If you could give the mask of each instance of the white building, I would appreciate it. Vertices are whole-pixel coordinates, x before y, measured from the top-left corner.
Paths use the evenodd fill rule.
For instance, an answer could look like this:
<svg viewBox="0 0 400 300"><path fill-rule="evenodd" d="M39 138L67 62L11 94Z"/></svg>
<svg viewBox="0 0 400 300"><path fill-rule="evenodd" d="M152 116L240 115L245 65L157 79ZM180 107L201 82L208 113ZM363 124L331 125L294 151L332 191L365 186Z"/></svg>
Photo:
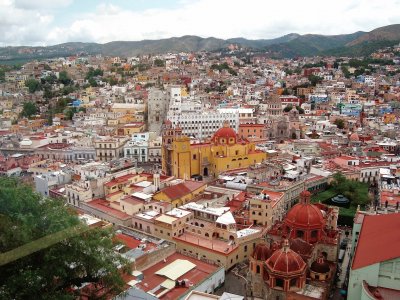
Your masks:
<svg viewBox="0 0 400 300"><path fill-rule="evenodd" d="M71 180L71 174L63 172L64 171L54 171L56 172L51 172L43 174L38 175L34 177L35 186L35 190L39 193L46 197L50 196L49 195L49 189L51 189L51 187L55 187L58 185L69 183Z"/></svg>
<svg viewBox="0 0 400 300"><path fill-rule="evenodd" d="M183 134L197 138L202 139L213 136L213 135L218 129L223 127L223 124L225 120L229 121L231 127L238 131L239 121L239 115L238 111L231 113L222 113L219 111L214 111L210 110L208 111L204 111L201 113L197 112L193 112L183 113L179 115L175 114L168 115L168 118L175 126L179 124L182 129Z"/></svg>
<svg viewBox="0 0 400 300"><path fill-rule="evenodd" d="M130 158L134 158L138 162L149 162L147 161L156 162L161 162L161 146L162 140L161 136L157 136L156 132L143 132L141 133L136 133L132 135L131 140L126 143L124 147L124 157Z"/></svg>

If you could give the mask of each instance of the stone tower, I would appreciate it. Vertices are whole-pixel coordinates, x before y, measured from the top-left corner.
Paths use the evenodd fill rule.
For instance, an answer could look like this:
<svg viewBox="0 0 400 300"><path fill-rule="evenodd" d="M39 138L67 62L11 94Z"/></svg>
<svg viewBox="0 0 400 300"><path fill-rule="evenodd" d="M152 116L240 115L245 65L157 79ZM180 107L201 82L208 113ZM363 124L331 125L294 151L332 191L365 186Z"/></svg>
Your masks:
<svg viewBox="0 0 400 300"><path fill-rule="evenodd" d="M275 117L277 117L282 116L283 112L282 105L282 103L279 95L271 95L267 100L267 112L268 116Z"/></svg>
<svg viewBox="0 0 400 300"><path fill-rule="evenodd" d="M154 88L150 90L148 98L148 121L147 119L148 130L160 134L163 122L167 114L169 105L169 100L166 93L158 89Z"/></svg>

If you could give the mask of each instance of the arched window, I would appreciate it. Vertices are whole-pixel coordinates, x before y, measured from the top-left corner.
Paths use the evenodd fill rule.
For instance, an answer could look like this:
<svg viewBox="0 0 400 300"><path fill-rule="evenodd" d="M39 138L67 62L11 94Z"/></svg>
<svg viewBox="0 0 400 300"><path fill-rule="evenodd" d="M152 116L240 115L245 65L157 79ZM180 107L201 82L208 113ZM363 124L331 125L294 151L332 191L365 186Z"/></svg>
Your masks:
<svg viewBox="0 0 400 300"><path fill-rule="evenodd" d="M296 233L296 237L299 238L304 238L304 232L301 230L297 230Z"/></svg>
<svg viewBox="0 0 400 300"><path fill-rule="evenodd" d="M296 287L297 285L297 278L292 278L290 281L290 287Z"/></svg>
<svg viewBox="0 0 400 300"><path fill-rule="evenodd" d="M259 274L260 272L260 267L258 264L256 267L256 273Z"/></svg>
<svg viewBox="0 0 400 300"><path fill-rule="evenodd" d="M278 287L284 288L284 279L280 278L275 278L275 286Z"/></svg>

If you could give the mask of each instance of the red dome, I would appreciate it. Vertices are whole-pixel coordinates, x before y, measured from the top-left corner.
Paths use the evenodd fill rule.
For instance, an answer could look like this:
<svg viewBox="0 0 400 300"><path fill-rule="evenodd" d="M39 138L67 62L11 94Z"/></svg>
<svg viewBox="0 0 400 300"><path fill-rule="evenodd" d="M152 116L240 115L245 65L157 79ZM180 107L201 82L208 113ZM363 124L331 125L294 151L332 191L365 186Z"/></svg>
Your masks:
<svg viewBox="0 0 400 300"><path fill-rule="evenodd" d="M286 217L285 222L289 227L294 228L312 229L313 228L321 228L321 229L325 227L325 221L321 211L318 207L312 204L306 203L299 203L291 208Z"/></svg>
<svg viewBox="0 0 400 300"><path fill-rule="evenodd" d="M354 133L350 135L349 139L351 140L349 141L356 142L360 141L360 140L359 136L355 131Z"/></svg>
<svg viewBox="0 0 400 300"><path fill-rule="evenodd" d="M327 273L330 271L330 267L328 263L326 262L322 256L321 256L317 258L317 260L312 263L310 269L315 272L318 273Z"/></svg>
<svg viewBox="0 0 400 300"><path fill-rule="evenodd" d="M214 139L215 137L222 138L236 138L236 133L233 128L228 127L224 127L217 130L214 135Z"/></svg>
<svg viewBox="0 0 400 300"><path fill-rule="evenodd" d="M256 260L263 261L267 260L270 256L271 255L271 251L270 250L266 244L257 244L253 252L252 257Z"/></svg>
<svg viewBox="0 0 400 300"><path fill-rule="evenodd" d="M320 209L316 206L310 203L311 193L306 190L300 193L300 202L291 208L287 214L285 219L285 223L291 228L310 229L314 229L319 228L321 229L325 227L325 220Z"/></svg>
<svg viewBox="0 0 400 300"><path fill-rule="evenodd" d="M272 272L281 273L290 275L294 273L301 273L306 269L306 264L299 254L290 249L288 245L286 245L281 249L275 251L272 255L266 262L268 269Z"/></svg>

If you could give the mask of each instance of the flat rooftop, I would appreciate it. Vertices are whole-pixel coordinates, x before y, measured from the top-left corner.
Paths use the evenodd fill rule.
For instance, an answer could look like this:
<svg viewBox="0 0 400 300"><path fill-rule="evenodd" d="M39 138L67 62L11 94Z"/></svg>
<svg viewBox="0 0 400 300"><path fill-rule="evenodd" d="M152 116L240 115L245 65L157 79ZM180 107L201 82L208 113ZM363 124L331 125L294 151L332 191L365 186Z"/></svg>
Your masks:
<svg viewBox="0 0 400 300"><path fill-rule="evenodd" d="M180 236L174 237L174 240L181 242L187 243L192 245L196 245L197 247L213 251L214 252L226 255L230 254L232 252L238 248L238 245L229 245L229 243L230 242L217 239L214 239L210 240L198 235L191 234L191 233L186 232Z"/></svg>
<svg viewBox="0 0 400 300"><path fill-rule="evenodd" d="M159 299L177 299L185 293L191 288L208 277L216 271L219 267L178 253L174 253L163 261L157 263L146 270L142 271L144 278L140 283L136 284L137 287L147 292L153 291L155 295L160 295L163 289L170 290L161 296L159 296ZM183 274L176 279L179 280L187 279L190 286L183 286L175 287L175 282L169 286L165 282L169 279L164 275L155 274L165 269L168 265L173 264L176 260L186 261L189 265L193 264L196 266L187 271L186 270L182 271ZM167 288L164 287L156 288L162 284L168 286ZM131 277L128 281L135 279L132 275Z"/></svg>

